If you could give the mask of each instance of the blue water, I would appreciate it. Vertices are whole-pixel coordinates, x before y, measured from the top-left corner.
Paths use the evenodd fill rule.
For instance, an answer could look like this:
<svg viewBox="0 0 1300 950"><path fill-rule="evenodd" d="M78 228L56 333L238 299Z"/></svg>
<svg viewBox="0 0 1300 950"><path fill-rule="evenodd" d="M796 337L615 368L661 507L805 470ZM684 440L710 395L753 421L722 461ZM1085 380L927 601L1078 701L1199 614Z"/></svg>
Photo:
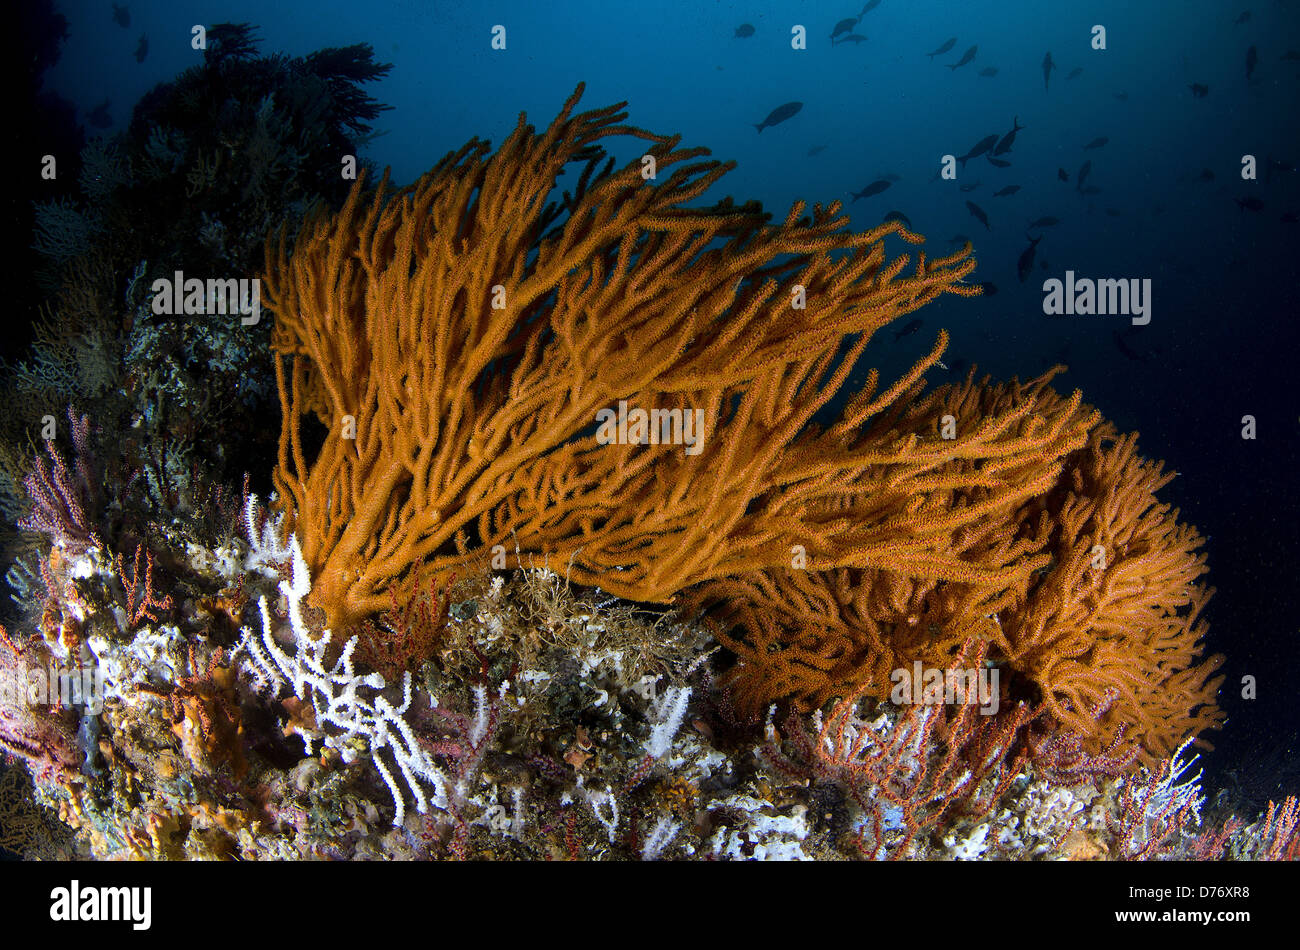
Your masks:
<svg viewBox="0 0 1300 950"><path fill-rule="evenodd" d="M740 165L708 197L758 198L779 219L794 201L844 202L854 227L866 228L896 209L942 254L956 233L971 236L980 265L975 279L995 283L998 295L974 300L948 299L922 310L923 330L894 344L888 333L872 349L873 363L896 372L927 350L941 325L952 333L948 360L965 359L997 377L1035 375L1063 358L1071 367L1059 384L1079 388L1122 429L1142 432L1140 448L1181 473L1166 493L1210 539L1212 648L1229 654L1223 703L1232 719L1216 761L1228 770L1261 735L1285 748L1297 731L1293 697L1300 664L1297 468L1300 464L1300 399L1296 397L1298 225L1282 218L1300 211L1300 171L1265 170L1269 157L1290 168L1300 162L1300 62L1281 58L1300 44L1296 6L1272 0L1063 4L1033 2L885 0L855 27L865 43L831 45L834 22L859 12L857 3L546 2L404 3L130 3L131 27L114 25L106 2L62 2L71 34L47 82L87 112L107 97L116 132L129 120L129 104L202 56L188 47L191 24L246 20L260 27L261 51L295 54L365 41L395 69L370 92L389 105L363 155L407 182L474 135L501 142L523 110L539 126L547 123L580 80L586 83L585 108L627 100L630 123L707 147ZM1153 292L1151 323L1125 333L1126 356L1114 338L1130 326L1124 316L1046 317L1042 282L1069 269L1084 277L1150 278ZM1014 116L1023 126L1003 170L974 158L955 181L931 181L943 155L962 155L984 136L1010 131ZM1062 223L1042 230L1034 272L1022 283L1015 272L1030 220L1048 214ZM757 134L753 125L788 100L805 104L794 118ZM901 176L885 193L849 204L849 198L885 172ZM1089 158L1095 195L1078 194L1075 177ZM1242 676L1258 677L1259 699L1238 699ZM1242 156L1258 158L1258 180L1242 180ZM794 24L807 26L807 50L790 48ZM1243 415L1258 419L1258 439L1240 438ZM945 68L977 43L977 59L958 70ZM149 55L138 65L133 56L141 32L149 35ZM1090 48L1094 24L1106 27L1106 50ZM989 214L990 231L969 215L967 199ZM489 48L496 24L506 28L506 50ZM1049 50L1057 66L1046 89L1041 64ZM954 49L931 60L925 54L955 35ZM1245 57L1253 44L1259 62L1248 82ZM1020 184L1013 197L991 197L994 189ZM742 22L756 27L748 39L732 35ZM1099 135L1110 139L1102 149L1082 150ZM1193 98L1193 82L1210 87L1206 98ZM1263 209L1247 211L1236 202L1254 198Z"/></svg>

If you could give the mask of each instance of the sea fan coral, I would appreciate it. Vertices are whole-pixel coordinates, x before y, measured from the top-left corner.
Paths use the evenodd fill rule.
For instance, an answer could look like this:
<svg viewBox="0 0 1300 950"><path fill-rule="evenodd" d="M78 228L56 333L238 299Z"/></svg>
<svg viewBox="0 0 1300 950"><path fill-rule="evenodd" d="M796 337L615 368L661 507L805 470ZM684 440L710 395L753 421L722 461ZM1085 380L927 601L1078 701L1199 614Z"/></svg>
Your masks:
<svg viewBox="0 0 1300 950"><path fill-rule="evenodd" d="M1053 462L1083 439L1014 406L944 440L929 432L886 430L878 440L856 439L860 427L892 415L941 353L947 336L910 373L881 391L875 374L826 432L807 425L848 379L874 330L944 293L971 295L969 249L941 260L886 258L884 237L922 241L894 221L866 233L848 232L835 204L802 218L802 203L777 227L751 207L684 208L731 167L714 161L680 165L705 152L676 149L677 141L624 126L617 106L574 116L576 93L543 135L521 122L497 153L477 141L449 156L411 188L387 197L384 186L366 200L359 184L338 216L317 218L299 234L291 257L284 237L268 246L268 299L277 317L273 336L283 412L276 486L316 583L312 598L338 629L387 607L386 588L422 563L434 573L461 569L491 551L552 556L576 580L641 600L666 601L691 584L787 563L797 545L825 566L878 563L945 577L988 573L939 554L951 532L1046 489L1057 472ZM967 462L965 478L986 490L983 506L926 519L954 478L936 474L954 456ZM617 133L651 142L643 160L596 175L600 140ZM566 162L587 162L562 224L543 202ZM687 422L697 420L696 443L684 445ZM629 425L605 429L596 424L617 415ZM328 429L321 445L312 414Z"/></svg>
<svg viewBox="0 0 1300 950"><path fill-rule="evenodd" d="M717 635L742 661L733 672L740 704L753 712L776 699L792 698L805 709L862 686L878 700L890 694L892 671L915 664L945 667L969 636L991 643L990 658L1004 665L1011 679L1029 680L1058 725L1079 736L1090 753L1137 742L1149 766L1169 755L1185 736L1216 727L1223 719L1214 701L1222 656L1198 662L1206 629L1199 613L1212 592L1197 582L1206 570L1201 537L1154 494L1173 477L1136 453L1136 436L1121 437L1090 408L1063 399L1046 387L1051 374L1027 384L945 386L914 407L906 424L923 428L948 415L959 427L977 424L1005 402L1030 409L1029 419L1054 420L1067 433L1054 484L1020 504L991 513L983 523L951 532L948 556L990 569L1021 564L1029 569L1006 578L938 579L897 566L829 571L773 569L702 584L690 595L698 606L716 606ZM945 471L951 484L943 510L962 511L982 507L986 493L956 459Z"/></svg>
<svg viewBox="0 0 1300 950"><path fill-rule="evenodd" d="M992 644L990 656L1033 682L1057 720L1103 744L1135 725L1150 761L1217 720L1210 665L1199 667L1199 537L1153 498L1165 479L1075 394L1063 399L1042 379L999 385L973 379L923 395L923 373L941 357L947 335L901 379L882 389L876 371L824 429L813 422L845 384L875 330L944 293L971 295L969 250L940 260L886 259L884 237L921 241L895 221L863 234L845 230L836 204L773 226L751 207L684 208L729 169L717 161L680 165L704 153L620 123L619 106L573 115L581 87L543 135L521 122L497 152L474 140L409 188L387 196L386 181L367 199L358 183L341 212L309 222L289 255L287 236L268 242L268 281L283 416L275 486L316 584L311 599L334 629L348 628L389 605L388 590L418 569L442 576L508 553L550 556L575 580L636 600L667 602L688 589L694 606L721 608L720 638L741 657L742 702L752 709L791 696L807 708L863 685L879 697L893 667L918 659L944 667L971 636ZM615 172L597 143L616 133L651 142L643 158ZM578 159L587 166L561 209L543 205L563 166ZM1089 716L1112 693L1120 697L1099 727Z"/></svg>

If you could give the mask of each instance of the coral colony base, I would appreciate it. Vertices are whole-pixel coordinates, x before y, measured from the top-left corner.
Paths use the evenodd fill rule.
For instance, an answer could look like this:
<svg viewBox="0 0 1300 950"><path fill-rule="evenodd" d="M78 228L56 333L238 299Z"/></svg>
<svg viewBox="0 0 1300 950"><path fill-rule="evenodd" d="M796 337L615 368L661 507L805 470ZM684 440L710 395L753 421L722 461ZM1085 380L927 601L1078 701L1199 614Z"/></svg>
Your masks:
<svg viewBox="0 0 1300 950"><path fill-rule="evenodd" d="M497 151L475 140L402 191L356 185L337 214L322 213L268 240L265 302L276 318L270 340L282 414L271 509L200 477L170 481L163 461L142 481L113 455L115 422L69 412L68 446L53 438L26 466L23 528L32 546L9 576L27 612L0 643L0 744L13 765L0 778L3 846L30 857L259 858L1262 858L1296 857L1300 807L1290 798L1252 823L1207 813L1188 745L1223 720L1214 703L1218 658L1202 659L1205 561L1199 535L1155 496L1170 477L1081 401L1052 391L1050 374L1024 384L975 379L925 391L947 337L900 379L842 392L875 331L944 293L974 296L972 253L887 257L886 241L923 242L898 222L853 233L835 205L773 223L753 204L686 208L729 168L624 122L619 106L574 115L581 88L542 134L521 122ZM644 141L647 155L616 171L599 143L612 135ZM205 68L234 69L252 54L236 30ZM694 439L648 437L639 420L689 420ZM573 193L544 202L568 162L584 164ZM359 52L321 64L376 66Z"/></svg>
<svg viewBox="0 0 1300 950"><path fill-rule="evenodd" d="M700 626L639 611L606 597L584 600L546 566L467 578L445 592L431 591L415 623L427 623L447 603L434 660L390 686L382 674L357 669L358 635L339 648L307 618L310 581L295 538L285 547L250 497L246 510L254 541L186 551L189 570L212 577L257 620L231 650L185 641L177 627L214 619L196 600L182 608L177 624L143 624L130 642L120 641L109 583L83 585L83 628L105 671L106 702L96 736L57 714L5 722L7 748L21 727L38 805L28 801L19 770L6 772L0 794L7 816L5 846L35 856L182 858L415 858L451 856L490 859L667 858L801 859L850 857L1015 858L1281 857L1294 839L1293 804L1248 826L1234 819L1217 828L1200 824L1202 797L1183 747L1154 773L1081 752L1077 742L1020 743L1030 716L1023 705L1009 718L981 716L975 701L957 706L873 704L854 695L808 717L791 712L781 726L746 721L708 670L715 648ZM95 575L93 554L61 560L59 581ZM59 650L32 642L17 660L24 667L34 651ZM982 645L958 659L968 667L980 664Z"/></svg>

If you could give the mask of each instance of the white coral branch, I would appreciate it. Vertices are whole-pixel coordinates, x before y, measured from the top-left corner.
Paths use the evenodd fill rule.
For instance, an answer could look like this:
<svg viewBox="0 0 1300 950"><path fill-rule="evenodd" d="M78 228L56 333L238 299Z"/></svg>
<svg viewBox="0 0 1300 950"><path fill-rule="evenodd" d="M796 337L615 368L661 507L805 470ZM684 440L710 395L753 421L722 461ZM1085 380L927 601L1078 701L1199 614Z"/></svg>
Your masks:
<svg viewBox="0 0 1300 950"><path fill-rule="evenodd" d="M256 494L249 493L244 513L250 549L244 564L246 570L259 572L272 577L278 577L277 564L291 558L296 539L291 538L290 544L282 544L280 540L283 523L283 513L263 519Z"/></svg>
<svg viewBox="0 0 1300 950"><path fill-rule="evenodd" d="M449 780L421 748L404 716L412 704L411 674L404 674L401 705L395 706L381 693L387 686L381 674L358 675L352 660L358 637L350 638L336 663L327 670L324 659L331 639L330 630L313 640L302 617L302 602L311 590L310 577L296 537L291 537L292 582L281 580L280 589L287 599L295 649L291 655L274 640L274 625L266 598L261 597L262 633L258 638L247 627L234 655L249 658L241 667L263 687L279 692L288 684L295 696L314 710L315 730L295 723L295 731L302 736L309 755L316 740L339 752L345 762L355 761L361 739L395 801L394 825L400 826L405 820L405 799L387 763L379 755L386 747L420 814L426 813L429 802L421 782L433 787L432 804L445 810ZM255 502L250 500L250 524L254 524Z"/></svg>
<svg viewBox="0 0 1300 950"><path fill-rule="evenodd" d="M666 848L671 844L681 827L679 823L666 816L661 816L652 830L647 836L643 844L641 855L642 860L647 861L658 860Z"/></svg>
<svg viewBox="0 0 1300 950"><path fill-rule="evenodd" d="M656 761L663 757L667 752L684 719L691 692L690 687L672 687L666 691L665 695L654 704L654 714L657 720L645 744L644 751L647 758Z"/></svg>

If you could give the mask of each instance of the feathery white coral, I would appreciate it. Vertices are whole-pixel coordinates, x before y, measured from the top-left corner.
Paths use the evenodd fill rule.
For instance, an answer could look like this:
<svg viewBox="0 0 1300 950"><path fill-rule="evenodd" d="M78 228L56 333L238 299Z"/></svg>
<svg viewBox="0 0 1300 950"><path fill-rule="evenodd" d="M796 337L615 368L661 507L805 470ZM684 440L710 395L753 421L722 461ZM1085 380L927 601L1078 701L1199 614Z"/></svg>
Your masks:
<svg viewBox="0 0 1300 950"><path fill-rule="evenodd" d="M395 808L394 826L400 826L405 820L405 799L381 753L385 748L403 778L419 813L426 813L428 804L421 780L433 787L432 805L441 809L446 807L449 780L420 747L404 716L413 702L410 673L404 674L401 706L395 706L381 693L387 686L381 674L358 675L351 659L358 637L350 638L334 667L327 669L323 661L331 638L328 630L318 639L311 638L302 616L302 601L311 591L310 577L296 538L291 536L292 582L280 581L280 588L288 603L290 624L296 644L292 656L280 648L273 635L274 625L265 596L260 599L263 629L259 639L247 627L234 655L249 657L244 667L263 687L281 691L287 684L299 700L309 705L314 713L315 729L296 722L293 730L303 737L309 755L314 741L320 739L324 746L338 751L345 762L354 762L363 745L394 798Z"/></svg>
<svg viewBox="0 0 1300 950"><path fill-rule="evenodd" d="M681 824L666 816L661 816L644 841L641 854L642 860L649 861L658 860L664 851L671 843L680 829Z"/></svg>
<svg viewBox="0 0 1300 950"><path fill-rule="evenodd" d="M263 516L260 510L257 495L249 492L244 513L250 549L244 563L245 570L257 571L271 577L279 577L277 565L291 558L297 538L291 538L290 544L282 544L279 539L282 535L283 514Z"/></svg>
<svg viewBox="0 0 1300 950"><path fill-rule="evenodd" d="M654 711L657 720L645 744L645 756L656 761L666 754L684 718L691 692L690 687L670 687L664 696L655 702Z"/></svg>

